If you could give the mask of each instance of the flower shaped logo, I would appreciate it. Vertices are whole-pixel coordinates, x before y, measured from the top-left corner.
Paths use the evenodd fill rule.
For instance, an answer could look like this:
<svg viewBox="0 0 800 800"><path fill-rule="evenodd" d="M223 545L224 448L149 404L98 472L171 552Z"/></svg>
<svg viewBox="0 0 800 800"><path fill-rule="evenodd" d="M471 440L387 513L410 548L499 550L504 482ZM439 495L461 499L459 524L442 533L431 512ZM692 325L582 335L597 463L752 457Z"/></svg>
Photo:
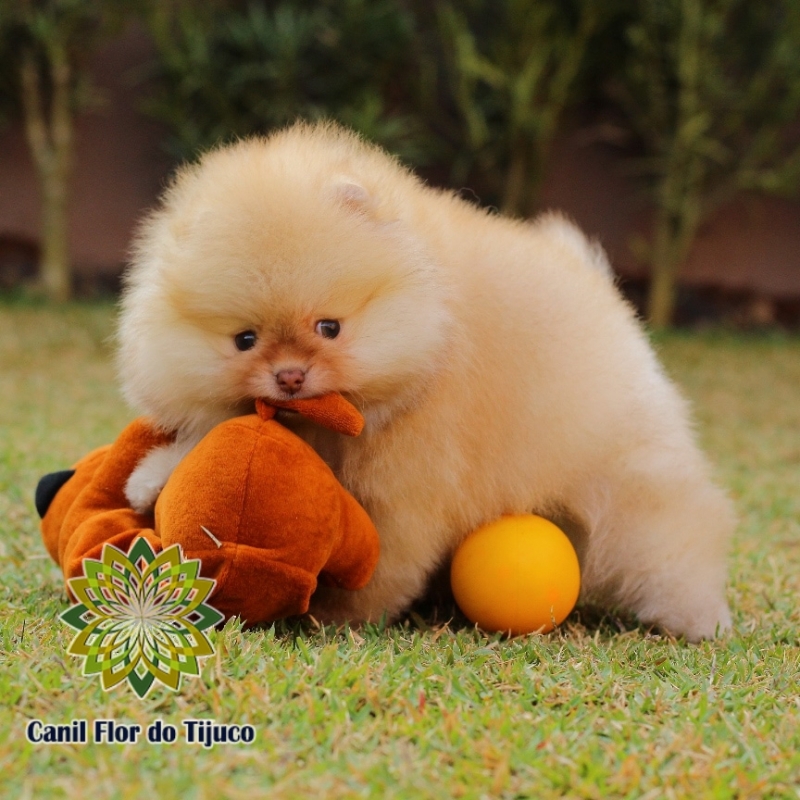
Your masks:
<svg viewBox="0 0 800 800"><path fill-rule="evenodd" d="M67 649L70 654L85 657L83 675L100 674L103 688L109 690L126 681L140 698L144 698L156 681L175 691L179 689L183 675L199 675L200 659L214 654L213 646L203 631L221 621L224 615L203 602L214 588L215 580L199 577L200 560L183 560L180 545L174 545L156 555L146 539L139 537L127 554L110 544L104 544L101 560L84 559L84 577L69 579L69 586L78 602L60 616L63 621L78 632Z"/></svg>

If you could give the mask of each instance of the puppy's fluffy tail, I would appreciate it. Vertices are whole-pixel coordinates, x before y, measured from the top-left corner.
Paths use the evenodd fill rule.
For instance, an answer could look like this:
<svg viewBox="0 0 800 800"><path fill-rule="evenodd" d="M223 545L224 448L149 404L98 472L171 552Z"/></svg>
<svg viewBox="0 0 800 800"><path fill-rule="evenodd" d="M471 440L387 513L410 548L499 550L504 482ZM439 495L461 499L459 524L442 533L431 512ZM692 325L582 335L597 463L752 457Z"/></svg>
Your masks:
<svg viewBox="0 0 800 800"><path fill-rule="evenodd" d="M614 274L606 254L599 242L588 239L577 226L561 213L552 211L539 216L534 222L535 227L544 235L556 242L563 248L571 252L576 259L593 267L613 281Z"/></svg>

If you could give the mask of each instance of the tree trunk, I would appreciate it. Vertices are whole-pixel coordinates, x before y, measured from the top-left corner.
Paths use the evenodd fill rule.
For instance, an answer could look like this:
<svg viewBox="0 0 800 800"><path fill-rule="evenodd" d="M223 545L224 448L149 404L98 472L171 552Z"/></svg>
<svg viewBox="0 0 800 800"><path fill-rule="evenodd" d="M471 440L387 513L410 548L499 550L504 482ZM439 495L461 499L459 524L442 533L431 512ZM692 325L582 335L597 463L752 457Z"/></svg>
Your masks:
<svg viewBox="0 0 800 800"><path fill-rule="evenodd" d="M49 298L58 303L66 302L71 297L71 274L68 247L67 188L67 177L62 167L40 173L40 183L42 195L41 246L40 271L43 285Z"/></svg>
<svg viewBox="0 0 800 800"><path fill-rule="evenodd" d="M653 251L651 262L651 279L648 296L648 307L647 311L649 322L654 329L664 329L672 323L674 313L676 294L675 280L676 266L674 262L675 247L674 222L669 211L663 208L657 212L655 227Z"/></svg>
<svg viewBox="0 0 800 800"><path fill-rule="evenodd" d="M670 326L673 322L677 293L677 276L679 268L686 258L699 226L701 217L700 210L701 206L700 197L691 191L684 190L679 201L666 202L657 213L653 252L651 263L651 280L648 297L648 319L653 329L662 329Z"/></svg>
<svg viewBox="0 0 800 800"><path fill-rule="evenodd" d="M47 47L46 62L50 72L51 91L49 120L44 107L44 93L36 53L27 51L21 59L20 72L26 134L39 181L42 202L40 278L47 296L55 302L63 302L69 299L71 292L71 273L68 248L67 203L73 144L71 107L71 70L65 51L57 41Z"/></svg>
<svg viewBox="0 0 800 800"><path fill-rule="evenodd" d="M660 330L669 327L673 320L676 296L674 274L663 265L654 264L648 299L648 317L651 327L656 330Z"/></svg>
<svg viewBox="0 0 800 800"><path fill-rule="evenodd" d="M522 140L516 142L512 149L510 163L506 173L504 191L501 212L511 216L516 216L523 212L523 201L526 191L526 183L529 179L529 175L526 142Z"/></svg>

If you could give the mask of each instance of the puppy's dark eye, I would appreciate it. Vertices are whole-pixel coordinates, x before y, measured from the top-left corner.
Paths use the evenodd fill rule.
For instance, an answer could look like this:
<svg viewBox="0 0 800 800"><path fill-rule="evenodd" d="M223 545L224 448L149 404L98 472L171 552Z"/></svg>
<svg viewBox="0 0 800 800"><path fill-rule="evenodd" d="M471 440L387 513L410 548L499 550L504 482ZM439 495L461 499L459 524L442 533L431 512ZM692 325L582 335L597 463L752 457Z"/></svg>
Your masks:
<svg viewBox="0 0 800 800"><path fill-rule="evenodd" d="M257 336L255 332L251 330L247 330L237 334L234 338L235 345L239 351L244 351L252 349L255 345L257 340Z"/></svg>
<svg viewBox="0 0 800 800"><path fill-rule="evenodd" d="M340 331L340 323L335 320L321 320L316 323L315 329L316 333L324 337L324 338L333 339L337 337Z"/></svg>

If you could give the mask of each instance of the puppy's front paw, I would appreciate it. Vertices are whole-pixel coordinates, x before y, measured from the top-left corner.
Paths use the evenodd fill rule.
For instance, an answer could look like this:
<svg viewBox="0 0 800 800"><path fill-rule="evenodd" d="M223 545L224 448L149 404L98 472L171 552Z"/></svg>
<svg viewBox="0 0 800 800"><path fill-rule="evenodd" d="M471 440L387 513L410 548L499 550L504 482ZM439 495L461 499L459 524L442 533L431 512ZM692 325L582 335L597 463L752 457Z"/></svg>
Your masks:
<svg viewBox="0 0 800 800"><path fill-rule="evenodd" d="M151 450L131 474L125 486L125 494L132 508L139 513L147 513L151 512L159 495L177 464L184 454L183 449L171 444Z"/></svg>
<svg viewBox="0 0 800 800"><path fill-rule="evenodd" d="M125 487L125 493L131 507L138 513L144 514L151 512L159 495L164 483L151 477L147 470L143 470L140 465L131 475Z"/></svg>

